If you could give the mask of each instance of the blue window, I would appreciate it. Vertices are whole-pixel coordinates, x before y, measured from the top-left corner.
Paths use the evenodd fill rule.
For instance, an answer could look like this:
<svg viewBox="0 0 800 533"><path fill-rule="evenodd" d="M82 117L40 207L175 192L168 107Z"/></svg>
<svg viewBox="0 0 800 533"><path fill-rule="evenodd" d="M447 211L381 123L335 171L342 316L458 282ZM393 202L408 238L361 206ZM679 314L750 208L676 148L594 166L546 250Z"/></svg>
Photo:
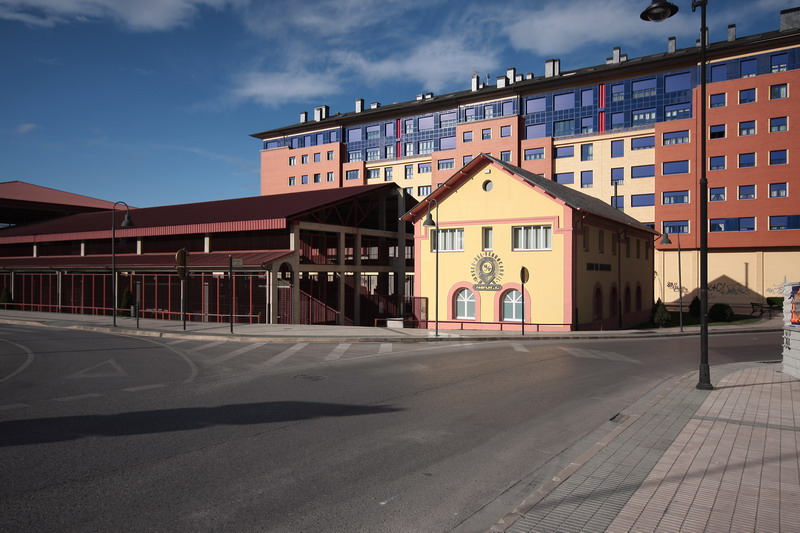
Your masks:
<svg viewBox="0 0 800 533"><path fill-rule="evenodd" d="M418 189L418 196L421 196L420 197L429 195L431 193L432 187L429 185L425 186L419 186Z"/></svg>
<svg viewBox="0 0 800 533"><path fill-rule="evenodd" d="M689 130L680 130L682 131L666 132L663 135L663 145L685 144L689 142Z"/></svg>
<svg viewBox="0 0 800 533"><path fill-rule="evenodd" d="M755 153L744 153L738 155L739 163L739 168L744 168L755 167L756 163L756 158Z"/></svg>
<svg viewBox="0 0 800 533"><path fill-rule="evenodd" d="M788 62L788 53L780 53L771 56L771 73L779 72L783 72L787 70Z"/></svg>
<svg viewBox="0 0 800 533"><path fill-rule="evenodd" d="M611 157L613 158L624 157L624 140L615 140L611 142Z"/></svg>
<svg viewBox="0 0 800 533"><path fill-rule="evenodd" d="M441 150L454 149L456 146L456 136L449 136L440 138L439 145L439 149Z"/></svg>
<svg viewBox="0 0 800 533"><path fill-rule="evenodd" d="M308 175L302 175L301 178L301 184L304 185L308 184L309 182L309 180Z"/></svg>
<svg viewBox="0 0 800 533"><path fill-rule="evenodd" d="M755 231L755 217L741 217L739 218L728 218L710 219L709 224L709 232L726 232L749 231Z"/></svg>
<svg viewBox="0 0 800 533"><path fill-rule="evenodd" d="M682 73L665 76L665 92L669 92L689 90L691 87L691 77L689 72Z"/></svg>
<svg viewBox="0 0 800 533"><path fill-rule="evenodd" d="M655 177L655 165L651 164L649 165L643 165L635 166L631 167L631 178L640 178Z"/></svg>
<svg viewBox="0 0 800 533"><path fill-rule="evenodd" d="M617 84L610 87L611 102L616 102L624 100L624 84Z"/></svg>
<svg viewBox="0 0 800 533"><path fill-rule="evenodd" d="M509 125L505 126L501 126L500 130L501 136L502 137L507 137L511 136L511 127L512 126Z"/></svg>
<svg viewBox="0 0 800 533"><path fill-rule="evenodd" d="M582 144L581 147L581 161L589 161L593 160L593 144Z"/></svg>
<svg viewBox="0 0 800 533"><path fill-rule="evenodd" d="M580 95L581 93L581 106L583 107L592 106L594 103L594 93L593 89L582 89Z"/></svg>
<svg viewBox="0 0 800 533"><path fill-rule="evenodd" d="M524 153L524 160L531 160L544 159L544 148L534 148L530 149L526 149Z"/></svg>
<svg viewBox="0 0 800 533"><path fill-rule="evenodd" d="M710 108L723 107L726 105L726 93L718 93L710 95Z"/></svg>
<svg viewBox="0 0 800 533"><path fill-rule="evenodd" d="M593 170L588 170L586 171L581 171L581 188L591 188L593 185Z"/></svg>
<svg viewBox="0 0 800 533"><path fill-rule="evenodd" d="M723 124L719 125L714 125L710 126L709 131L709 138L712 139L724 138L726 131L726 126Z"/></svg>
<svg viewBox="0 0 800 533"><path fill-rule="evenodd" d="M515 101L511 100L502 103L502 114L503 116L507 116L514 115L515 113L514 107Z"/></svg>
<svg viewBox="0 0 800 533"><path fill-rule="evenodd" d="M526 101L526 114L529 114L537 112L542 112L546 110L546 99L543 97L539 97L535 98L531 98Z"/></svg>
<svg viewBox="0 0 800 533"><path fill-rule="evenodd" d="M289 186L293 186L296 185L296 177L294 176L292 176L288 178L288 184Z"/></svg>
<svg viewBox="0 0 800 533"><path fill-rule="evenodd" d="M783 198L788 196L787 185L786 181L782 183L771 183L769 186L769 198Z"/></svg>
<svg viewBox="0 0 800 533"><path fill-rule="evenodd" d="M663 194L663 201L662 201L664 205L679 204L685 204L689 203L689 190L682 190L680 191L665 191Z"/></svg>
<svg viewBox="0 0 800 533"><path fill-rule="evenodd" d="M787 150L774 150L769 152L769 165L780 165L787 164L788 159L787 158Z"/></svg>
<svg viewBox="0 0 800 533"><path fill-rule="evenodd" d="M368 179L372 179L381 177L380 176L380 170L379 168L376 168L372 169L368 169ZM320 176L319 174L315 174L314 178L314 182L317 183L320 181Z"/></svg>
<svg viewBox="0 0 800 533"><path fill-rule="evenodd" d="M581 118L581 133L592 133L594 130L594 117L585 117Z"/></svg>
<svg viewBox="0 0 800 533"><path fill-rule="evenodd" d="M649 78L649 79L633 81L631 86L632 92L632 98L638 98L652 96L656 95L656 78Z"/></svg>
<svg viewBox="0 0 800 533"><path fill-rule="evenodd" d="M770 119L770 132L778 132L787 131L788 127L788 121L787 117L776 117Z"/></svg>
<svg viewBox="0 0 800 533"><path fill-rule="evenodd" d="M619 184L624 181L624 168L611 168L611 184L613 185L615 182Z"/></svg>
<svg viewBox="0 0 800 533"><path fill-rule="evenodd" d="M757 74L757 59L752 58L750 59L745 59L741 60L740 65L740 78L755 77Z"/></svg>
<svg viewBox="0 0 800 533"><path fill-rule="evenodd" d="M652 123L656 121L656 108L644 108L632 111L632 125L638 125Z"/></svg>
<svg viewBox="0 0 800 533"><path fill-rule="evenodd" d="M709 170L721 170L725 169L726 163L726 156L713 156L709 158Z"/></svg>
<svg viewBox="0 0 800 533"><path fill-rule="evenodd" d="M612 196L611 199L611 205L617 209L622 210L624 210L624 196Z"/></svg>
<svg viewBox="0 0 800 533"><path fill-rule="evenodd" d="M555 182L562 184L574 184L574 172L567 172L565 173L555 173Z"/></svg>
<svg viewBox="0 0 800 533"><path fill-rule="evenodd" d="M681 233L685 234L689 233L689 224L687 220L680 220L676 221L664 221L662 224L662 233L667 234Z"/></svg>
<svg viewBox="0 0 800 533"><path fill-rule="evenodd" d="M418 166L417 172L421 174L422 173L431 173L432 171L432 163L430 162L426 162L422 163L419 163Z"/></svg>
<svg viewBox="0 0 800 533"><path fill-rule="evenodd" d="M635 207L654 206L654 196L653 192L648 194L635 194L631 196L631 207Z"/></svg>
<svg viewBox="0 0 800 533"><path fill-rule="evenodd" d="M564 146L556 147L554 156L556 159L561 158L569 158L574 156L574 148L573 144L568 146Z"/></svg>
<svg viewBox="0 0 800 533"><path fill-rule="evenodd" d="M800 229L800 215L790 215L786 216L770 216L770 230L781 230Z"/></svg>
<svg viewBox="0 0 800 533"><path fill-rule="evenodd" d="M726 197L726 191L725 187L713 187L709 189L709 201L715 202L716 201L725 201Z"/></svg>
<svg viewBox="0 0 800 533"><path fill-rule="evenodd" d="M356 170L347 170L346 173L346 179L349 180L359 179L359 170L355 169Z"/></svg>
<svg viewBox="0 0 800 533"><path fill-rule="evenodd" d="M500 153L500 157L501 161L506 162L511 162L512 155L512 151L501 151Z"/></svg>
<svg viewBox="0 0 800 533"><path fill-rule="evenodd" d="M357 142L362 140L362 128L352 128L347 131L347 142Z"/></svg>
<svg viewBox="0 0 800 533"><path fill-rule="evenodd" d="M788 97L788 85L784 83L785 84L779 84L770 86L770 99L782 99Z"/></svg>
<svg viewBox="0 0 800 533"><path fill-rule="evenodd" d="M572 135L575 133L575 122L574 118L569 120L555 121L553 125L554 129L554 137Z"/></svg>
<svg viewBox="0 0 800 533"><path fill-rule="evenodd" d="M727 69L727 64L718 64L716 65L709 65L708 72L709 82L719 82L728 80Z"/></svg>
<svg viewBox="0 0 800 533"><path fill-rule="evenodd" d="M438 160L438 164L437 169L440 170L444 170L453 169L454 167L454 159L450 158L451 159L446 159Z"/></svg>
<svg viewBox="0 0 800 533"><path fill-rule="evenodd" d="M756 88L752 88L739 91L739 103L742 104L748 103L752 103L756 101Z"/></svg>
<svg viewBox="0 0 800 533"><path fill-rule="evenodd" d="M654 136L646 136L648 137L643 137L631 139L631 150L637 150L654 148L655 140Z"/></svg>
<svg viewBox="0 0 800 533"><path fill-rule="evenodd" d="M663 175L684 174L689 172L689 160L681 160L679 161L671 161L663 163Z"/></svg>
<svg viewBox="0 0 800 533"><path fill-rule="evenodd" d="M384 180L387 181L392 181L393 179L393 168L391 167L386 167L384 170Z"/></svg>
<svg viewBox="0 0 800 533"><path fill-rule="evenodd" d="M481 130L481 136L482 140L490 140L492 137L492 132L491 128L486 128Z"/></svg>
<svg viewBox="0 0 800 533"><path fill-rule="evenodd" d="M413 165L405 165L404 170L404 175L405 179L409 179L413 178L414 173L413 170Z"/></svg>
<svg viewBox="0 0 800 533"><path fill-rule="evenodd" d="M545 124L536 124L526 126L526 139L532 139L544 137L546 136Z"/></svg>
<svg viewBox="0 0 800 533"><path fill-rule="evenodd" d="M462 137L462 142L466 143L474 141L473 140L473 132L471 131L464 131Z"/></svg>
<svg viewBox="0 0 800 533"><path fill-rule="evenodd" d="M756 131L756 121L745 121L739 123L739 135L744 136L755 135Z"/></svg>
<svg viewBox="0 0 800 533"><path fill-rule="evenodd" d="M609 129L616 129L624 127L624 112L617 112L615 113L611 113L609 117L610 119Z"/></svg>
<svg viewBox="0 0 800 533"><path fill-rule="evenodd" d="M575 107L575 96L573 92L569 92L571 93L558 94L553 97L554 110L558 111L561 110L571 109Z"/></svg>
<svg viewBox="0 0 800 533"><path fill-rule="evenodd" d="M680 103L676 104L666 105L664 109L665 111L665 120L675 120L687 118L691 118L691 108L690 103L686 102L687 103Z"/></svg>
<svg viewBox="0 0 800 533"><path fill-rule="evenodd" d="M749 200L756 199L756 189L755 185L741 185L738 189L738 200Z"/></svg>

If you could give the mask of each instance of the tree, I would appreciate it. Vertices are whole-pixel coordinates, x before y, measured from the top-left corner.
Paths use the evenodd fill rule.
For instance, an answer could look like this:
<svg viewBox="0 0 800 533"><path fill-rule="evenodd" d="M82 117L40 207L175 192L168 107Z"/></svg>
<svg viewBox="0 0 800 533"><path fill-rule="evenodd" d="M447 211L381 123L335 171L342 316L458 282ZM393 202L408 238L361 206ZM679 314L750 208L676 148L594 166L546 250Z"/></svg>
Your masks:
<svg viewBox="0 0 800 533"><path fill-rule="evenodd" d="M654 307L652 322L659 327L663 327L671 322L671 315L663 303L659 297Z"/></svg>

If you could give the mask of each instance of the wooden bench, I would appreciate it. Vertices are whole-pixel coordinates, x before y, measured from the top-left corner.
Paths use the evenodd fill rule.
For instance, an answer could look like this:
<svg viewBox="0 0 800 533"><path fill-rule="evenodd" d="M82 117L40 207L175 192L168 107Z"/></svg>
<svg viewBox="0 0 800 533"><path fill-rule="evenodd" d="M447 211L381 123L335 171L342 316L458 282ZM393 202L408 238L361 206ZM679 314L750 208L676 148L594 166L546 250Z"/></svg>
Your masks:
<svg viewBox="0 0 800 533"><path fill-rule="evenodd" d="M770 304L769 302L766 303L752 302L750 303L752 310L750 315L754 315L757 311L759 314L759 316L763 316L763 312L767 312L769 317L771 318L772 311L782 312L782 307L777 305Z"/></svg>

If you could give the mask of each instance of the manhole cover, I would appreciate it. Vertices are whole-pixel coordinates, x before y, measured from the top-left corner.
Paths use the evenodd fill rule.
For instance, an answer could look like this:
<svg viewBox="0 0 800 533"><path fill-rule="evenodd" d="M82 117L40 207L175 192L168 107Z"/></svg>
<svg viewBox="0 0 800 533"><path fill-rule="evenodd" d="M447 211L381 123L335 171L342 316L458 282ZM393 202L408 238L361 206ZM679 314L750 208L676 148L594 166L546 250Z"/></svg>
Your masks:
<svg viewBox="0 0 800 533"><path fill-rule="evenodd" d="M311 375L304 374L300 374L295 376L294 375L295 379L301 379L311 381L321 381L327 379L327 376Z"/></svg>

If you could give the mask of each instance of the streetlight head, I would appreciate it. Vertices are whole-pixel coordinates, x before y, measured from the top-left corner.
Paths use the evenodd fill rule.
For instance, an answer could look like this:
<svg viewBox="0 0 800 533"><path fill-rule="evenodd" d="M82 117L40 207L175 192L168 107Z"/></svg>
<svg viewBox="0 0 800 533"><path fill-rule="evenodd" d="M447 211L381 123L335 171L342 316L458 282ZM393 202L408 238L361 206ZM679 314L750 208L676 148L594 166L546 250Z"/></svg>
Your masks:
<svg viewBox="0 0 800 533"><path fill-rule="evenodd" d="M429 211L422 225L428 227L436 227L436 223L435 223L431 214L430 211Z"/></svg>
<svg viewBox="0 0 800 533"><path fill-rule="evenodd" d="M122 227L131 227L135 225L133 223L128 212L126 212L125 216L121 224Z"/></svg>
<svg viewBox="0 0 800 533"><path fill-rule="evenodd" d="M663 245L671 245L672 243L668 236L668 232L667 234L666 231L662 237L660 244Z"/></svg>
<svg viewBox="0 0 800 533"><path fill-rule="evenodd" d="M660 22L674 15L678 11L678 7L669 1L663 0L653 0L650 6L649 6L641 13L640 17L642 20L654 22Z"/></svg>

